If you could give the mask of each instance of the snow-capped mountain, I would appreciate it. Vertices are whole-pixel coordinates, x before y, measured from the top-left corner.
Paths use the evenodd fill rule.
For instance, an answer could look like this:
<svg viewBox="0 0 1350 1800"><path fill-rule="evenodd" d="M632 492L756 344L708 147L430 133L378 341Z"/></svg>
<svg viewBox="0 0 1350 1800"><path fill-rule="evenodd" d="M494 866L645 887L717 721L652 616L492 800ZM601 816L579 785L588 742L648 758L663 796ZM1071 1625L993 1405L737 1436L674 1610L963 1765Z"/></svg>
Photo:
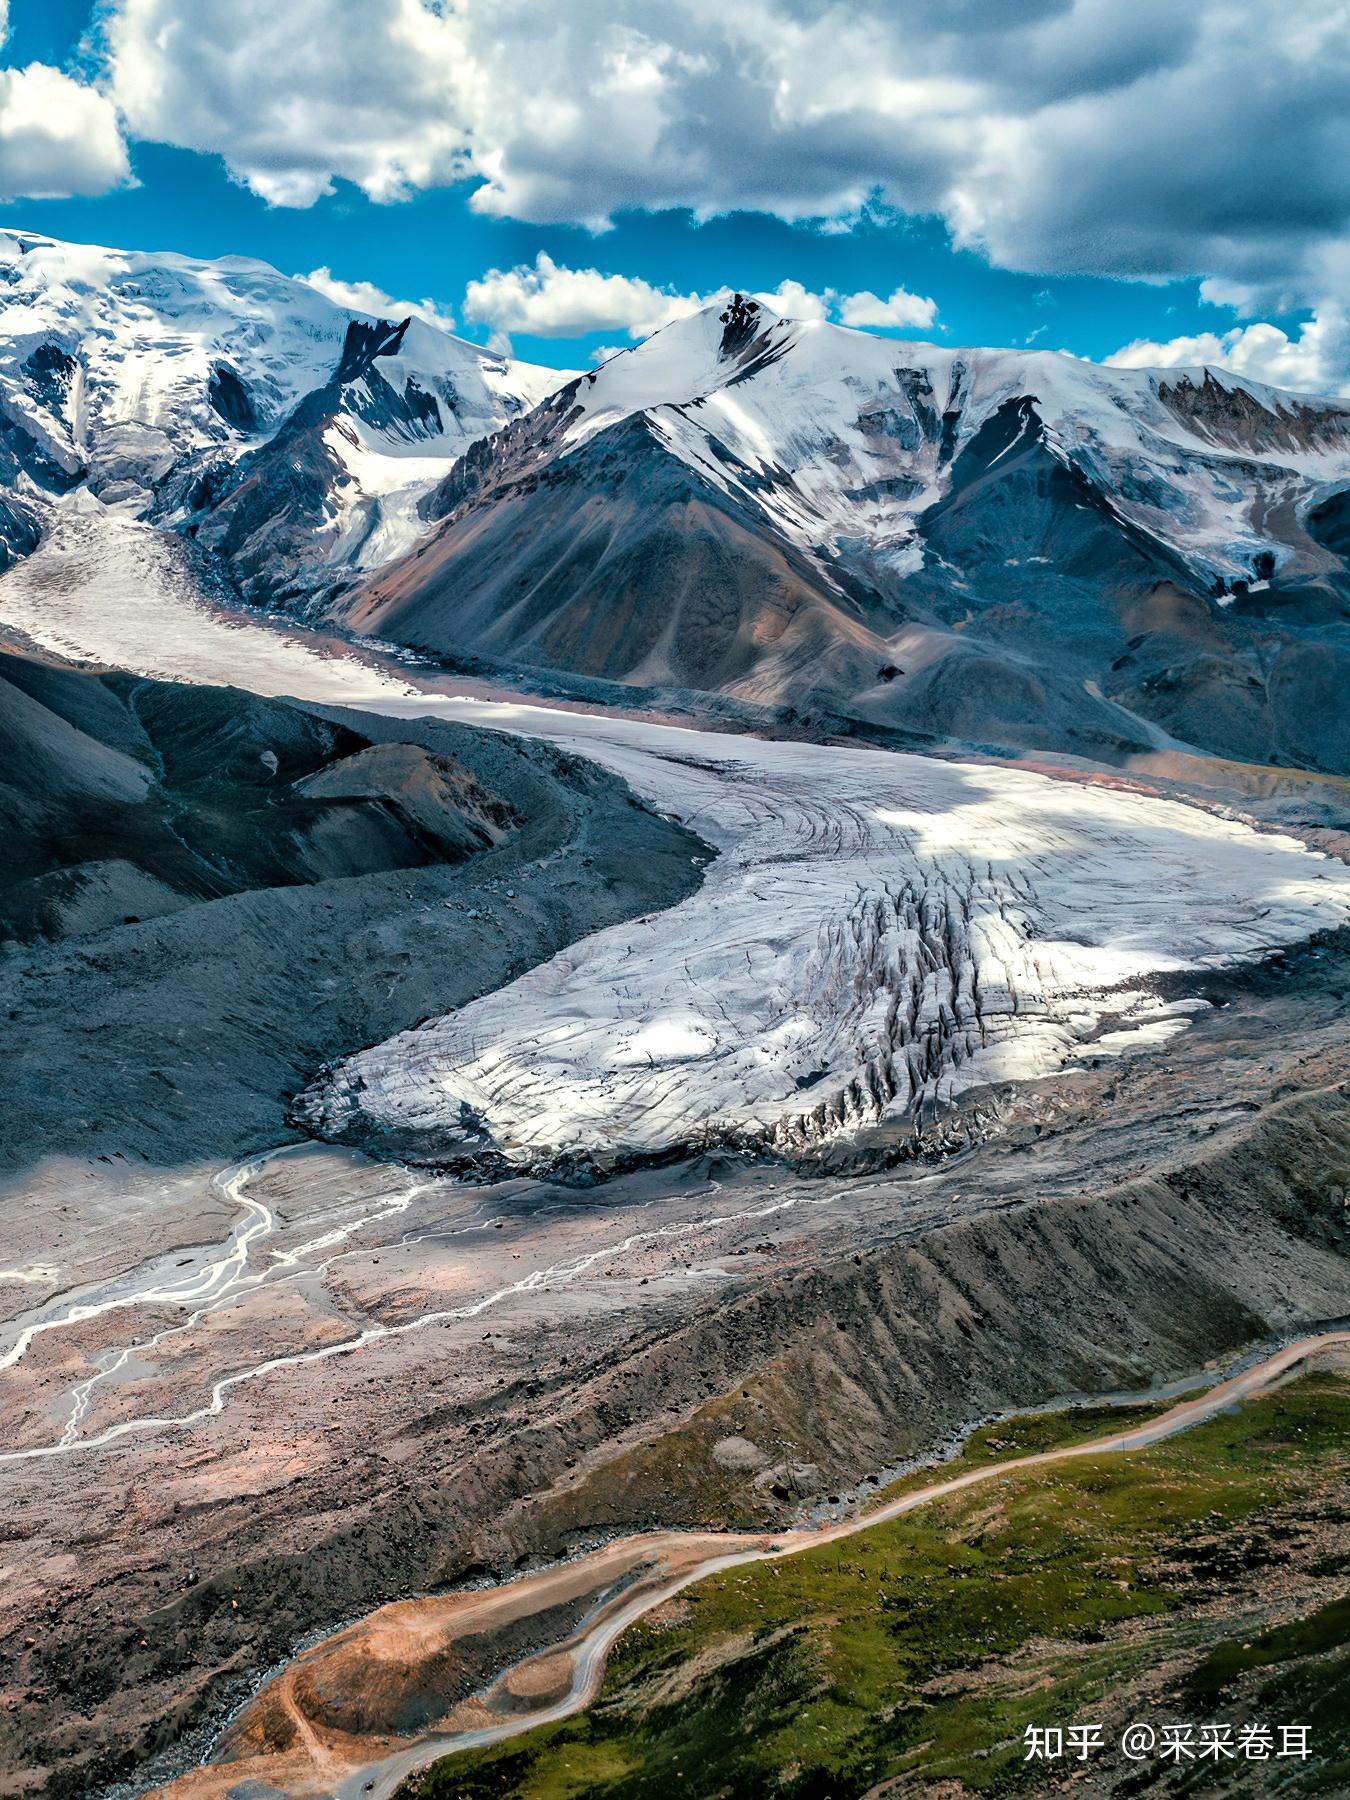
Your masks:
<svg viewBox="0 0 1350 1800"><path fill-rule="evenodd" d="M1088 750L1153 745L1160 732L1246 759L1344 764L1350 735L1325 708L1314 733L1307 708L1345 690L1350 587L1345 558L1350 467L1350 410L1343 402L1282 393L1216 370L1115 370L1056 353L947 349L776 316L740 297L662 329L471 449L424 505L443 522L416 555L372 575L339 609L349 624L409 643L645 683L716 689L750 700L819 706L921 735Z"/></svg>
<svg viewBox="0 0 1350 1800"><path fill-rule="evenodd" d="M415 507L469 443L535 404L559 383L558 372L500 358L415 318L392 323L345 311L309 284L245 257L209 261L61 243L32 233L6 230L0 240L0 560L31 550L51 500L80 485L104 502L179 527L225 555L243 591L256 599L307 593L338 569L370 566L407 547L421 531Z"/></svg>
<svg viewBox="0 0 1350 1800"><path fill-rule="evenodd" d="M446 655L706 692L932 742L1053 748L1112 758L1176 741L1250 761L1350 770L1350 408L1340 401L1288 394L1213 369L1115 370L1051 352L950 349L781 317L740 296L680 320L582 377L503 360L424 322L358 316L262 263L105 250L0 232L0 567L31 552L62 507L104 505L180 536L179 556L224 576L240 597Z"/></svg>
<svg viewBox="0 0 1350 1800"><path fill-rule="evenodd" d="M579 381L561 444L574 447L638 412L649 414L674 452L727 492L756 498L786 535L812 550L836 553L862 540L898 573L914 573L924 561L915 521L949 492L948 468L1001 409L1027 400L1000 455L1039 426L1051 453L1111 494L1122 515L1222 579L1252 578L1269 539L1235 487L1236 466L1250 462L1280 483L1291 470L1313 482L1350 475L1350 408L1343 402L1287 394L1223 372L1198 368L1159 372L1105 367L1058 352L954 349L885 340L815 320L802 322L769 315L753 300L678 322Z"/></svg>

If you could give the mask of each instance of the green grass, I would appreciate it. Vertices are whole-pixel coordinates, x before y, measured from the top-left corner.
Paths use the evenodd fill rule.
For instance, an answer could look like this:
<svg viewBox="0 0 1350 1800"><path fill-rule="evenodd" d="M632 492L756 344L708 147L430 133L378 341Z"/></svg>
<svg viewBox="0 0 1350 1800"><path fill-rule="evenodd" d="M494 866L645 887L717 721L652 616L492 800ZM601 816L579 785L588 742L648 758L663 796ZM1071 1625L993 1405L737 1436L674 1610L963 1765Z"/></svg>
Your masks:
<svg viewBox="0 0 1350 1800"><path fill-rule="evenodd" d="M1335 1656L1350 1636L1350 1602L1337 1601L1296 1624L1238 1639L1222 1621L1197 1624L1186 1608L1282 1555L1270 1514L1324 1497L1343 1476L1350 1431L1350 1382L1320 1375L1147 1451L1087 1458L1000 1478L834 1545L707 1579L656 1619L638 1622L616 1646L601 1696L588 1713L533 1731L492 1750L446 1759L404 1789L421 1800L671 1799L851 1800L881 1781L913 1771L925 1785L955 1779L980 1796L1031 1791L1042 1772L1023 1760L1023 1727L1099 1718L1103 1703L1168 1650L1188 1649L1191 1717L1218 1716L1233 1681L1272 1671L1273 1719L1324 1724L1317 1742L1350 1759L1350 1657ZM1121 1422L1121 1408L1012 1421L975 1435L961 1461L988 1461L1098 1434ZM1316 1784L1334 1770L1302 1771L1297 1793L1350 1791Z"/></svg>
<svg viewBox="0 0 1350 1800"><path fill-rule="evenodd" d="M977 1428L969 1435L957 1457L938 1463L929 1463L875 1491L875 1501L879 1503L932 1484L934 1480L992 1463L1043 1453L1065 1445L1087 1441L1136 1427L1174 1408L1184 1396L1176 1395L1155 1403L1074 1407L1022 1415Z"/></svg>
<svg viewBox="0 0 1350 1800"><path fill-rule="evenodd" d="M1216 1647L1187 1679L1188 1691L1197 1695L1213 1695L1221 1692L1247 1671L1319 1655L1350 1645L1350 1596L1331 1602L1308 1617L1261 1634L1246 1643L1228 1642Z"/></svg>

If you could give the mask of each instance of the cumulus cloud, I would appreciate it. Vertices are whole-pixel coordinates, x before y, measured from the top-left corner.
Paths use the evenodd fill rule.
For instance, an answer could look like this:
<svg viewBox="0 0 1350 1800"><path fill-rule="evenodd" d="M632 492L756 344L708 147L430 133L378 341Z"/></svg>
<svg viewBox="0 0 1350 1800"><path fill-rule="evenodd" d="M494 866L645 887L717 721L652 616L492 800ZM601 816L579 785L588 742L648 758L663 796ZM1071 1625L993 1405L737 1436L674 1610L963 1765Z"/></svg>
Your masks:
<svg viewBox="0 0 1350 1800"><path fill-rule="evenodd" d="M98 195L129 181L130 174L127 152L113 104L100 91L48 65L33 63L24 68L0 68L0 199L45 199Z"/></svg>
<svg viewBox="0 0 1350 1800"><path fill-rule="evenodd" d="M743 0L733 8L712 0L575 0L554 9L523 0L251 0L110 0L103 18L110 90L135 134L220 153L236 176L273 203L305 206L343 177L379 201L463 178L479 212L536 223L574 222L600 229L622 209L688 207L699 217L745 209L844 226L874 204L944 218L957 241L1015 269L1161 278L1202 274L1265 292L1278 284L1301 307L1336 297L1319 270L1350 238L1350 6L1333 0L1018 0Z"/></svg>
<svg viewBox="0 0 1350 1800"><path fill-rule="evenodd" d="M335 178L345 178L379 202L459 179L472 170L467 153L472 77L463 62L462 27L439 3L410 0L245 0L114 0L102 20L111 91L133 135L221 155L234 176L272 204L305 207L333 189Z"/></svg>
<svg viewBox="0 0 1350 1800"><path fill-rule="evenodd" d="M346 281L334 276L326 265L298 277L344 309L386 319L401 319L411 314L444 331L454 331L454 317L432 300L409 301L393 298L375 284L364 280Z"/></svg>
<svg viewBox="0 0 1350 1800"><path fill-rule="evenodd" d="M580 336L598 330L626 330L634 338L645 336L675 319L699 310L706 298L696 293L680 295L655 286L642 279L562 266L541 251L533 265L520 265L508 270L493 269L467 285L463 308L465 317L507 333L518 332L545 338Z"/></svg>
<svg viewBox="0 0 1350 1800"><path fill-rule="evenodd" d="M513 331L546 338L580 336L597 331L623 330L636 340L731 294L729 288L681 294L637 278L601 272L598 268L567 268L541 251L533 264L522 264L508 270L493 269L467 285L463 309L465 317L509 336ZM771 290L757 291L755 297L772 312L798 320L841 319L844 323L896 327L932 324L937 305L898 288L886 303L869 293L843 295L830 288L817 292L790 278Z"/></svg>
<svg viewBox="0 0 1350 1800"><path fill-rule="evenodd" d="M1350 341L1350 322L1342 310L1332 307L1303 324L1293 337L1271 322L1257 321L1219 333L1211 331L1164 341L1135 340L1105 359L1109 365L1140 368L1213 365L1273 386L1299 391L1320 392L1338 388L1350 392L1346 371Z"/></svg>
<svg viewBox="0 0 1350 1800"><path fill-rule="evenodd" d="M840 316L844 324L856 327L889 327L927 329L932 326L937 312L936 301L909 292L898 286L885 301L867 290L846 297L841 305Z"/></svg>
<svg viewBox="0 0 1350 1800"><path fill-rule="evenodd" d="M380 199L462 175L476 178L480 210L527 220L600 222L622 207L759 208L797 219L855 213L877 188L906 211L942 211L960 232L1014 261L1166 272L1193 260L1196 237L1264 261L1278 240L1343 224L1350 179L1343 101L1350 43L1347 8L1320 0L1131 0L1027 0L1014 9L996 0L748 0L733 9L704 0L578 0L545 16L532 0L322 0L231 0L113 0L106 22L114 94L137 132L219 152L266 197L303 205L342 175Z"/></svg>
<svg viewBox="0 0 1350 1800"><path fill-rule="evenodd" d="M828 318L834 290L827 290L823 293L813 292L797 281L785 279L776 289L756 292L754 297L770 310L786 317L803 320L822 320Z"/></svg>

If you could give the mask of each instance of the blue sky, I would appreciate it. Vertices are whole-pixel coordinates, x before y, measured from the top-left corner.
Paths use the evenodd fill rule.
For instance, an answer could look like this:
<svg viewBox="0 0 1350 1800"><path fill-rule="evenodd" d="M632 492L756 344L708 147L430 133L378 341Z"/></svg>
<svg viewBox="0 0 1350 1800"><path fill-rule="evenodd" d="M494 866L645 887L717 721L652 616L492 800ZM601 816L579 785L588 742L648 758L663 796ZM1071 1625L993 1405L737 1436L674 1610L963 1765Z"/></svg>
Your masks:
<svg viewBox="0 0 1350 1800"><path fill-rule="evenodd" d="M479 217L468 209L463 188L435 190L393 204L375 205L349 184L305 210L271 207L227 177L219 158L142 144L132 151L139 187L101 197L10 205L0 216L59 237L208 256L253 254L292 274L327 265L341 280L372 280L392 295L435 299L458 318L465 284L489 268L532 263L541 248L560 263L641 277L654 284L704 292L725 285L775 290L782 281L888 294L897 284L937 300L941 330L930 334L952 343L1024 343L1034 332L1036 345L1100 358L1134 337L1163 337L1228 323L1221 309L1202 303L1195 280L1158 286L1093 277L1043 277L995 270L978 253L953 251L940 220L915 219L828 234L761 215L739 214L697 225L688 211L621 215L614 229L597 236L576 227L545 227ZM558 366L576 366L615 332L601 330L573 340L513 333L516 354ZM483 342L490 328L459 319L460 333Z"/></svg>
<svg viewBox="0 0 1350 1800"><path fill-rule="evenodd" d="M123 127L134 184L70 198L15 197L0 208L0 219L62 237L205 256L255 254L291 274L326 267L341 281L371 281L391 296L435 300L467 337L486 341L493 321L465 316L465 287L489 270L534 265L541 251L562 268L623 275L679 294L706 293L728 284L764 291L792 281L813 292L889 294L898 287L937 303L931 336L949 343L1026 344L1102 358L1141 338L1161 347L1192 340L1244 339L1238 320L1251 314L1230 303L1234 281L1249 281L1249 267L1207 265L1198 247L1194 267L1165 267L1170 248L1143 280L1109 266L1156 252L1111 248L1101 270L1055 267L1091 261L1091 231L1065 221L1076 246L1062 254L1055 236L1054 189L1008 252L990 225L966 249L953 246L953 208L864 207L793 220L811 200L771 193L775 171L746 177L746 205L698 219L737 193L723 181L710 198L708 174L688 178L690 205L660 205L671 183L644 197L638 170L630 183L645 204L624 207L625 171L597 170L611 228L597 231L553 212L584 212L589 170L568 171L569 194L551 196L547 155L528 166L530 117L520 129L522 175L485 209L482 169L445 171L404 181L401 199L372 199L367 157L349 178L338 159L311 204L269 204L278 152L274 136L260 149L246 139L247 120L199 120L194 94L213 78L211 64L197 63L181 72L187 98L146 127L123 102ZM91 32L89 0L11 0L3 61L14 70L38 62L105 89L134 86L134 74L108 78L105 41ZM510 332L515 354L560 366L581 366L600 344L627 341L625 329L609 322L571 336L545 335L518 323ZM1260 318L1290 340L1317 315L1318 296L1311 286L1278 293L1265 281ZM180 30L207 38L205 0L180 0ZM1029 12L1062 13L1045 27L1066 32L1070 0L1030 1ZM810 168L842 157L834 140L796 152ZM846 179L868 185L867 149L850 149ZM339 11L351 0L295 0L295 28L304 9ZM320 143L284 149L299 164L324 154ZM698 53L679 44L664 47L684 64L694 68ZM146 0L146 11L172 16L176 0ZM363 0L373 16L399 0ZM129 0L107 0L105 17L128 9ZM576 149L565 141L558 152L560 168Z"/></svg>

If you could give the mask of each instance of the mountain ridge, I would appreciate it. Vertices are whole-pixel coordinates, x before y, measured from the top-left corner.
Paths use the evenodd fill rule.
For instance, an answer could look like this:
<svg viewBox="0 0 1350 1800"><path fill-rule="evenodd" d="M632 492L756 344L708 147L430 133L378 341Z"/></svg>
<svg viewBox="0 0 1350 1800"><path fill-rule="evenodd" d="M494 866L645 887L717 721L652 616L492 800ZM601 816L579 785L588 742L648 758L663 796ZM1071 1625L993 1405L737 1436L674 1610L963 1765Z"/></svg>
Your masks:
<svg viewBox="0 0 1350 1800"><path fill-rule="evenodd" d="M422 504L435 529L410 553L369 574L333 607L344 624L435 654L470 654L522 667L717 692L949 741L1068 750L1112 760L1169 739L1250 761L1310 760L1297 726L1320 658L1350 677L1350 578L1336 548L1350 472L1350 408L1338 400L1296 396L1213 371L1112 370L1051 352L958 351L783 318L741 296L674 324L573 382L469 451ZM1323 765L1343 770L1350 747L1331 722ZM753 652L725 662L728 643Z"/></svg>
<svg viewBox="0 0 1350 1800"><path fill-rule="evenodd" d="M38 233L0 230L0 481L6 490L0 526L0 555L31 551L53 502L76 485L141 517L223 545L238 519L206 519L239 485L240 466L286 433L288 443L303 436L304 491L278 494L265 519L252 518L247 556L221 551L244 597L266 599L276 587L302 598L366 555L391 554L417 537L416 502L470 442L536 402L554 384L557 372L507 360L411 316L392 322L339 306L307 282L249 258L202 259L66 244Z"/></svg>
<svg viewBox="0 0 1350 1800"><path fill-rule="evenodd" d="M1350 771L1350 731L1329 701L1350 681L1350 403L1278 390L1214 368L1107 368L1056 351L956 349L784 317L744 293L714 302L578 376L506 361L411 317L396 322L350 312L262 263L103 251L12 231L0 236L0 561L28 555L74 488L195 541L247 602L473 666L708 695L934 745L1066 751L1115 762L1171 743L1244 761Z"/></svg>

